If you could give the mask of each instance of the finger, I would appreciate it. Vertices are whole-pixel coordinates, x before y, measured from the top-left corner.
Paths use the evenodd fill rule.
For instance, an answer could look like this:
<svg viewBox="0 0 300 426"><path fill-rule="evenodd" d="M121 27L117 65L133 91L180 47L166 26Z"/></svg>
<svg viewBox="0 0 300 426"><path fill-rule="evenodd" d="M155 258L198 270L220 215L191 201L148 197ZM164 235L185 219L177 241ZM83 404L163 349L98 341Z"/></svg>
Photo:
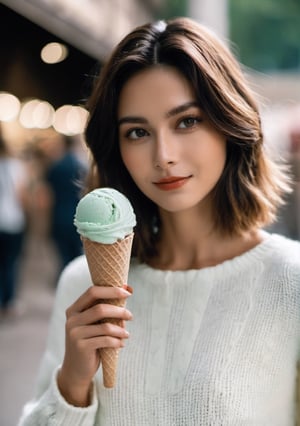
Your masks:
<svg viewBox="0 0 300 426"><path fill-rule="evenodd" d="M101 303L96 305L95 305L88 310L83 313L84 315L85 313L90 324L106 319L130 320L133 318L132 314L129 310L124 307L117 306L110 304Z"/></svg>
<svg viewBox="0 0 300 426"><path fill-rule="evenodd" d="M115 349L121 348L125 346L125 343L123 339L115 338L117 337L107 336L96 336L98 337L94 337L87 339L81 340L81 349L83 350L87 349L88 350L93 350L107 348L117 348Z"/></svg>
<svg viewBox="0 0 300 426"><path fill-rule="evenodd" d="M109 336L97 336L86 339L82 339L77 341L76 344L77 350L81 353L88 352L105 348L109 347L112 348L120 348L125 346L125 343L123 339L117 337Z"/></svg>
<svg viewBox="0 0 300 426"><path fill-rule="evenodd" d="M110 287L100 286L92 286L84 292L67 310L67 316L71 315L75 313L84 311L94 305L98 300L103 299L125 299L131 295L131 293L125 289L121 287L116 287L108 286Z"/></svg>
<svg viewBox="0 0 300 426"><path fill-rule="evenodd" d="M129 332L122 327L115 324L109 323L102 323L100 324L96 324L85 326L78 327L76 330L77 336L72 336L78 339L88 339L93 337L106 336L115 337L121 339L127 339L129 336Z"/></svg>
<svg viewBox="0 0 300 426"><path fill-rule="evenodd" d="M133 294L133 288L130 286L126 284L124 284L123 288L129 292L131 294Z"/></svg>
<svg viewBox="0 0 300 426"><path fill-rule="evenodd" d="M70 316L67 322L68 327L72 328L75 326L88 325L97 323L102 320L107 319L131 320L133 316L132 316L131 312L124 307L121 307L109 304L99 303L84 311L76 315Z"/></svg>

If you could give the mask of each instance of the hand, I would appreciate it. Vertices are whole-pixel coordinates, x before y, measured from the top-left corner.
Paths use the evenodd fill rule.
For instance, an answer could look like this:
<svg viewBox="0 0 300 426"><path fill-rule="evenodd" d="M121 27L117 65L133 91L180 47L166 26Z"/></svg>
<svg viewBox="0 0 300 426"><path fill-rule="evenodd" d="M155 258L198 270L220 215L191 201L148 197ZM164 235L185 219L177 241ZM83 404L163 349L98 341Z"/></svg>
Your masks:
<svg viewBox="0 0 300 426"><path fill-rule="evenodd" d="M126 320L131 320L132 314L125 308L103 303L104 299L126 299L131 293L123 288L110 287L92 286L69 307L66 312L66 344L64 360L58 375L58 386L63 396L70 404L78 406L85 406L89 405L89 393L92 380L99 367L101 359L99 349L108 347L113 348L120 348L124 346L124 341L129 335L124 326ZM119 319L121 325L112 324L108 322L102 323L98 322L108 318Z"/></svg>

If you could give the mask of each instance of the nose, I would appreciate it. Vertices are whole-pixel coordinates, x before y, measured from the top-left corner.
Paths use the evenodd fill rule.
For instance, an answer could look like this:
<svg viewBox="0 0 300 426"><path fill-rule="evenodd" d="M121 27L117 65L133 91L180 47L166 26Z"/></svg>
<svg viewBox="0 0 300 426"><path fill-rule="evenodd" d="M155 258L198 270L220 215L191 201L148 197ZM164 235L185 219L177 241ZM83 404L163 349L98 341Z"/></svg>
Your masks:
<svg viewBox="0 0 300 426"><path fill-rule="evenodd" d="M166 169L177 163L178 159L178 151L176 145L176 143L172 137L166 132L158 134L156 138L154 158L154 164L155 168Z"/></svg>

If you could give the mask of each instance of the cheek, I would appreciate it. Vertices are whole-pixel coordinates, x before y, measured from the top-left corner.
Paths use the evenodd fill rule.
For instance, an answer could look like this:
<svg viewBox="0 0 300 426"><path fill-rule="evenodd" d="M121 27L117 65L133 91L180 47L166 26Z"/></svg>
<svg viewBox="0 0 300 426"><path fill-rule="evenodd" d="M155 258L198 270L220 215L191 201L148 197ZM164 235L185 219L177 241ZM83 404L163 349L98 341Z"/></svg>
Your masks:
<svg viewBox="0 0 300 426"><path fill-rule="evenodd" d="M221 167L222 168L225 166L227 153L226 155L226 141L223 139L216 139L211 141L210 148L207 153L210 164L214 163L217 167Z"/></svg>
<svg viewBox="0 0 300 426"><path fill-rule="evenodd" d="M225 166L226 160L226 149L225 145L221 145L217 147L216 148L213 157L218 165L223 168Z"/></svg>
<svg viewBox="0 0 300 426"><path fill-rule="evenodd" d="M212 141L211 146L207 146L202 152L201 154L194 154L195 158L197 157L199 160L199 172L202 178L209 184L213 184L217 182L222 174L224 170L226 163L226 145L222 143L217 143L217 144Z"/></svg>
<svg viewBox="0 0 300 426"><path fill-rule="evenodd" d="M198 162L203 167L212 171L217 168L224 167L226 162L226 149L221 145L208 144L199 148L197 146L194 150L190 150L189 157L190 161L194 161Z"/></svg>
<svg viewBox="0 0 300 426"><path fill-rule="evenodd" d="M129 147L122 147L122 145L121 144L120 149L121 157L125 166L129 173L133 178L138 175L140 170L141 170L143 165L141 156L139 155L138 151L134 150Z"/></svg>

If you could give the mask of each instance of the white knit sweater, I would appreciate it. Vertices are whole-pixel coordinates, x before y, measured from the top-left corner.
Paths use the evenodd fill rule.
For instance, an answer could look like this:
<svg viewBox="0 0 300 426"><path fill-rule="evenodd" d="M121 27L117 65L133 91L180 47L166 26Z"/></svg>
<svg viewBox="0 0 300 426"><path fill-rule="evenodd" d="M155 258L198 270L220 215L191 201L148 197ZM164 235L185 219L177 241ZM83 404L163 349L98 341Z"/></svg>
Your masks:
<svg viewBox="0 0 300 426"><path fill-rule="evenodd" d="M85 408L72 407L59 394L55 379L57 370L63 359L65 310L91 283L85 257L78 258L67 267L60 280L46 351L41 366L35 400L25 407L19 426L172 426L210 426L214 425L231 426L292 426L294 422L296 370L300 347L300 244L278 235L267 234L266 239L252 250L220 265L199 270L179 271L163 271L152 269L144 264L132 263L129 282L135 290L127 305L135 317L127 326L131 336L120 354L117 385L114 389L104 389L100 369L96 376L92 406Z"/></svg>

